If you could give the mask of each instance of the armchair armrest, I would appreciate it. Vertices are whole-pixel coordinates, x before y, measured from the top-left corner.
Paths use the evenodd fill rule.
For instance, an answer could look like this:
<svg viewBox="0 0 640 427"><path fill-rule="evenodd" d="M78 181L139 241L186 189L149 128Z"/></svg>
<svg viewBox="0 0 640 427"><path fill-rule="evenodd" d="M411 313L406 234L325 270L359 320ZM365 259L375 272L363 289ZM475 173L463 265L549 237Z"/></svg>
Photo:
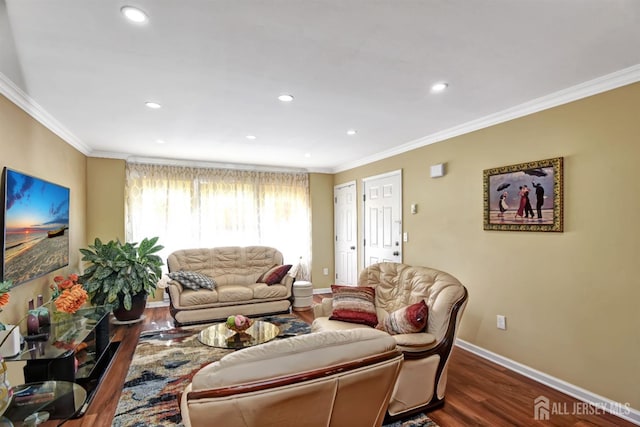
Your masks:
<svg viewBox="0 0 640 427"><path fill-rule="evenodd" d="M331 298L324 298L321 303L313 305L314 318L323 317L327 317L331 316L333 307L332 303L333 299Z"/></svg>

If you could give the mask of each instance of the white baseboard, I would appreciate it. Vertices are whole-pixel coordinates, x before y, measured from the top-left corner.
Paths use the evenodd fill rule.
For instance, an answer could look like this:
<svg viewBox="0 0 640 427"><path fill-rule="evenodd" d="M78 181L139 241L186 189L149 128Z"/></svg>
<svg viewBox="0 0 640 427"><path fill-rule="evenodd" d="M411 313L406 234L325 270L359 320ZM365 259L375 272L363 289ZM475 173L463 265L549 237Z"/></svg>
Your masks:
<svg viewBox="0 0 640 427"><path fill-rule="evenodd" d="M169 302L167 301L148 301L146 305L147 308L152 308L167 307L169 306Z"/></svg>
<svg viewBox="0 0 640 427"><path fill-rule="evenodd" d="M511 370L579 400L593 405L597 408L608 412L618 417L640 426L640 411L629 407L625 407L625 404L613 401L572 384L522 364L460 339L456 339L456 345L474 354Z"/></svg>
<svg viewBox="0 0 640 427"><path fill-rule="evenodd" d="M314 288L313 290L313 294L319 294L332 293L331 288Z"/></svg>

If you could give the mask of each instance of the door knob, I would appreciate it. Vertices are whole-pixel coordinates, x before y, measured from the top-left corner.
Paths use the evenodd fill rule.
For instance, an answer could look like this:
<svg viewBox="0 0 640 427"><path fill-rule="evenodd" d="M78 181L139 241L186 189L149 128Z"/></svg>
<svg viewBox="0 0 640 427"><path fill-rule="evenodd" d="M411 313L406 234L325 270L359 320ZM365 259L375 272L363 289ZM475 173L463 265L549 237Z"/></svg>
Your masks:
<svg viewBox="0 0 640 427"><path fill-rule="evenodd" d="M350 248L351 250L355 250L357 248L355 246L351 246Z"/></svg>
<svg viewBox="0 0 640 427"><path fill-rule="evenodd" d="M393 254L395 256L399 256L399 251L394 251Z"/></svg>

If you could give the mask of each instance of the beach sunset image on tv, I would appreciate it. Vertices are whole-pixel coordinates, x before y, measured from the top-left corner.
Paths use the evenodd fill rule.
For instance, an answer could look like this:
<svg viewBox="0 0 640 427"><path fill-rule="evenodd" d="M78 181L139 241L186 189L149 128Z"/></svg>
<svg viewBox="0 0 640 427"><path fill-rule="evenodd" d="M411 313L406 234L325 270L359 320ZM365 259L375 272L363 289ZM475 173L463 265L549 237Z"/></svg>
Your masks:
<svg viewBox="0 0 640 427"><path fill-rule="evenodd" d="M14 285L33 279L65 266L69 264L69 189L28 175L5 168L4 179L4 254L3 279L13 281Z"/></svg>

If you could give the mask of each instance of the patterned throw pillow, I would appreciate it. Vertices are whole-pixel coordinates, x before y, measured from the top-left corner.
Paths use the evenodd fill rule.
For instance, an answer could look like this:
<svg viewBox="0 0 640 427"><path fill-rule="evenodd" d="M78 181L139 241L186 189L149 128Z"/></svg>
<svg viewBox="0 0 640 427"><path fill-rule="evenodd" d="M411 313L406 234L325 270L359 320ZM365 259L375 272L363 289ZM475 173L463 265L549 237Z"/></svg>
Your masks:
<svg viewBox="0 0 640 427"><path fill-rule="evenodd" d="M178 271L176 272L168 273L168 275L171 279L180 282L184 286L193 290L203 289L207 289L211 290L215 287L216 283L213 279L201 273L192 271Z"/></svg>
<svg viewBox="0 0 640 427"><path fill-rule="evenodd" d="M276 265L271 268L260 276L255 283L265 283L268 285L272 285L278 283L280 283L291 268L293 266L288 264L286 265Z"/></svg>
<svg viewBox="0 0 640 427"><path fill-rule="evenodd" d="M332 314L328 319L368 325L373 327L377 325L378 321L375 306L375 289L371 287L358 286L358 287L331 285L333 296L332 305L333 309Z"/></svg>
<svg viewBox="0 0 640 427"><path fill-rule="evenodd" d="M420 302L404 307L393 312L379 325L381 329L391 334L404 334L421 332L425 329L428 318L428 308L424 300L420 301Z"/></svg>

